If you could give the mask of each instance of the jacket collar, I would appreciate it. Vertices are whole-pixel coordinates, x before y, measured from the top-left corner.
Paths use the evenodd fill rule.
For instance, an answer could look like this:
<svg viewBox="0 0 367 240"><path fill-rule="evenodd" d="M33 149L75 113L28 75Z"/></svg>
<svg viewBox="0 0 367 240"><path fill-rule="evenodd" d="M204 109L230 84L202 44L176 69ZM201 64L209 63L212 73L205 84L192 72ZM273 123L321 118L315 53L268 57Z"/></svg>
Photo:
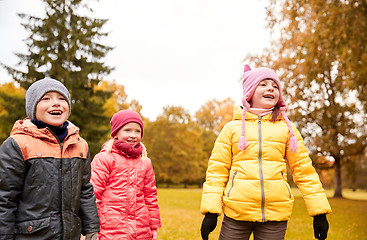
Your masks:
<svg viewBox="0 0 367 240"><path fill-rule="evenodd" d="M243 107L240 105L239 105L235 107L233 111L233 116L232 120L241 120L242 118ZM246 111L245 119L246 121L253 120L258 120L258 116L257 115L252 113L248 111ZM271 114L266 114L268 115L262 116L262 120L270 120L272 118ZM279 113L278 120L282 119L281 113L280 115Z"/></svg>
<svg viewBox="0 0 367 240"><path fill-rule="evenodd" d="M38 129L36 125L32 123L30 119L28 118L24 118L26 119L16 121L11 131L10 136L17 134L23 134L46 140L52 142L57 142L57 140L55 136L47 129L49 128L44 128ZM68 126L68 134L67 138L78 133L79 132L79 128L69 121L68 120L69 125Z"/></svg>

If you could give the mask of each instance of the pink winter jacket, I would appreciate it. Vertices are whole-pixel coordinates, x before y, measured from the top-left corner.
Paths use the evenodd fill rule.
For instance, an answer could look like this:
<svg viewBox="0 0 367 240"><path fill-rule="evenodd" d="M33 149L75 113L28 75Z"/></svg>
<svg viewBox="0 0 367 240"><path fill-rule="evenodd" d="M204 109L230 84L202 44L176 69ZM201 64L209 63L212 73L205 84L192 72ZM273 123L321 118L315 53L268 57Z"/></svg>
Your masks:
<svg viewBox="0 0 367 240"><path fill-rule="evenodd" d="M92 172L91 181L94 187L98 211L101 224L101 229L99 235L99 240L124 239L152 239L152 234L151 229L156 229L161 227L160 214L157 199L157 192L156 183L151 160L147 157L132 159L115 148L113 146L110 153L106 152L105 148L95 156L92 162Z"/></svg>

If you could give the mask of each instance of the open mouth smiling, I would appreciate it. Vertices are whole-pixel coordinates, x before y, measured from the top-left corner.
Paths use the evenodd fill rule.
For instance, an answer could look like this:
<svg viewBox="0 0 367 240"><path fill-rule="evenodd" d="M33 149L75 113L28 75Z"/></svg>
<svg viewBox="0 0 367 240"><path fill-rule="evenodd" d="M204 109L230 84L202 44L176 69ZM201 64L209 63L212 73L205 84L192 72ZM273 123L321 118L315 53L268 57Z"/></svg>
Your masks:
<svg viewBox="0 0 367 240"><path fill-rule="evenodd" d="M55 111L50 111L49 114L57 116L62 114L63 112L60 110L53 110Z"/></svg>
<svg viewBox="0 0 367 240"><path fill-rule="evenodd" d="M263 98L272 99L276 98L272 95L264 95Z"/></svg>

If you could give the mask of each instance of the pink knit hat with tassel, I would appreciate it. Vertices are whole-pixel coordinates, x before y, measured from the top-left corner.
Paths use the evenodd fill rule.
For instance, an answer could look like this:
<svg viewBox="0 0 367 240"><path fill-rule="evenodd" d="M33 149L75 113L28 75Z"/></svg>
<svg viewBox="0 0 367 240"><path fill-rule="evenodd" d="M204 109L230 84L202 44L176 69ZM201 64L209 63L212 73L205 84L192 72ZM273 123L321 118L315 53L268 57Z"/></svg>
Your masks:
<svg viewBox="0 0 367 240"><path fill-rule="evenodd" d="M279 79L274 70L264 67L251 70L250 66L246 64L244 68L244 72L242 81L243 89L243 96L242 101L243 105L242 122L242 133L239 142L238 149L241 151L247 148L248 144L245 135L245 116L247 111L250 107L249 101L252 97L256 88L260 82L265 79L271 79L277 83L279 91L279 100L277 104L279 107L282 115L288 126L291 136L289 144L289 147L292 152L295 152L298 148L298 143L293 130L290 122L285 113L286 109L287 109L287 105L284 100L282 93L281 86Z"/></svg>

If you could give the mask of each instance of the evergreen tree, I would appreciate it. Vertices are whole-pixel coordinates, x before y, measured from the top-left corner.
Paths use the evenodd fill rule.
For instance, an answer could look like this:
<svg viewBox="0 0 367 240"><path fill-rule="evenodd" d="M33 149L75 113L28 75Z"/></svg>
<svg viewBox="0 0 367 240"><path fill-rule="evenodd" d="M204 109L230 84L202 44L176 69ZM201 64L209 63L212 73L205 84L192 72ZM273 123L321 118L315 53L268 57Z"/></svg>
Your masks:
<svg viewBox="0 0 367 240"><path fill-rule="evenodd" d="M109 124L109 119L105 115L103 109L104 101L110 96L108 92L95 89L104 76L108 75L112 69L103 63L102 59L112 48L99 43L100 38L109 35L101 30L107 20L78 15L81 10L91 11L82 0L42 0L45 4L45 18L22 14L17 14L23 19L22 24L30 33L25 42L28 48L28 53L15 53L19 59L18 69L2 64L19 84L26 89L35 81L47 76L59 80L69 89L72 99L72 112L70 120L80 127L82 137L88 141L92 156L99 150L107 130L105 126Z"/></svg>

